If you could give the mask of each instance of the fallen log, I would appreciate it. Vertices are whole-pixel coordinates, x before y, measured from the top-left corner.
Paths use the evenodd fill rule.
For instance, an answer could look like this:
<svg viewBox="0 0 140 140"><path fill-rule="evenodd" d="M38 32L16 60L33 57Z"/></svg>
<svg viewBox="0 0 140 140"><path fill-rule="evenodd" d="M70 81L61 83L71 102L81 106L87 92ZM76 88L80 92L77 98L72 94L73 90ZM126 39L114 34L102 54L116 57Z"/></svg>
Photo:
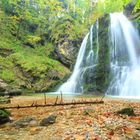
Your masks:
<svg viewBox="0 0 140 140"><path fill-rule="evenodd" d="M0 107L0 109L13 109L28 108L32 108L45 107L58 106L62 106L75 105L90 104L102 104L105 102L101 100L90 101L92 100L88 101L77 101L67 102L63 102L57 103L57 101L58 97L57 96L55 103L51 104L48 104L40 105L36 103L38 102L34 103L34 101L31 105L23 106L18 105L16 106L10 106Z"/></svg>

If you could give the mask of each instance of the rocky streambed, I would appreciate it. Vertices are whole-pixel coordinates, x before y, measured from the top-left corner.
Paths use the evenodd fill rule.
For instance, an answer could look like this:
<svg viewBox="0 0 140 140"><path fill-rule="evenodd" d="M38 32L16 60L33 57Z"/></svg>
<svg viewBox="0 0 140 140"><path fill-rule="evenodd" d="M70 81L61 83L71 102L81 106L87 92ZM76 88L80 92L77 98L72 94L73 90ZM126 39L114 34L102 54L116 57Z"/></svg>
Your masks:
<svg viewBox="0 0 140 140"><path fill-rule="evenodd" d="M5 140L110 140L140 140L140 103L135 101L125 100L119 99L104 99L104 104L84 105L80 105L62 106L37 108L19 109L13 109L9 111L11 111L11 115L10 119L11 121L5 124L0 126L0 139ZM18 97L14 97L11 99L11 103L7 104L6 106L15 106L19 104L22 105L31 105L33 102L39 104L44 104L44 96L37 97L29 96L20 96ZM47 103L55 103L56 97L47 97ZM87 96L86 100L91 100L91 98L96 99L90 96L89 99ZM70 99L65 99L65 102L70 102ZM74 100L80 100L78 99L84 97L79 97ZM58 102L61 100L59 98ZM5 105L1 105L0 106L5 106Z"/></svg>

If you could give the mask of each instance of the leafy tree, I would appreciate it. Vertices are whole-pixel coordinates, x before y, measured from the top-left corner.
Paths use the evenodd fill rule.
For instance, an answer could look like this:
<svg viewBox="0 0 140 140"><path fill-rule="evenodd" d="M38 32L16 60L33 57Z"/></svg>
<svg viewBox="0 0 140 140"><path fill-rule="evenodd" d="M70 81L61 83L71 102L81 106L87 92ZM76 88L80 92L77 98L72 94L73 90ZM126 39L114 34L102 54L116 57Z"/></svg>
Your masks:
<svg viewBox="0 0 140 140"><path fill-rule="evenodd" d="M21 39L19 38L23 36L23 31L25 34L24 33L25 37L27 33L31 35L27 35L27 40L30 40L29 36L35 36L52 41L53 43L58 44L66 41L68 42L74 40L78 38L82 38L84 34L88 31L90 27L97 19L99 17L104 14L118 11L122 11L123 9L131 0L100 0L96 1L92 0L1 0L0 4L3 6L1 6L4 10L11 18L10 18L14 25L14 27L16 31L15 35L17 39ZM136 3L135 10L139 9L140 5L140 1L135 0L134 3Z"/></svg>

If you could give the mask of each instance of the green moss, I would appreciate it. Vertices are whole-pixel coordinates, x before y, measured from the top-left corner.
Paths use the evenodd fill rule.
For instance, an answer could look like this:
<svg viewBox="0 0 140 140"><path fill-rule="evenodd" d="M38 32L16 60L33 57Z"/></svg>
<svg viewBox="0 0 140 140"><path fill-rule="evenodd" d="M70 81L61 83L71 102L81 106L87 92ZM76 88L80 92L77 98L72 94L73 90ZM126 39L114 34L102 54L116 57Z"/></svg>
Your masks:
<svg viewBox="0 0 140 140"><path fill-rule="evenodd" d="M60 79L64 79L62 78L69 73L69 70L63 66L60 62L51 58L50 57L51 52L54 50L54 46L50 43L46 42L43 46L41 45L40 45L35 48L30 48L29 46L25 46L23 41L21 40L16 40L16 37L12 36L10 31L9 28L5 27L7 25L5 24L0 23L0 27L4 28L5 30L6 31L1 31L3 35L0 39L0 49L10 49L8 50L12 52L10 54L6 56L6 57L0 54L0 79L2 79L8 83L11 87L16 88L14 87L21 88L26 88L33 91L38 91L50 89L50 87L52 87L61 81ZM10 26L14 26L11 23ZM54 75L56 78L53 79Z"/></svg>
<svg viewBox="0 0 140 140"><path fill-rule="evenodd" d="M41 41L41 37L37 36L34 36L28 35L28 39L27 40L29 44L34 45L38 44L39 41Z"/></svg>
<svg viewBox="0 0 140 140"><path fill-rule="evenodd" d="M109 83L110 67L110 58L109 60L110 55L109 44L108 33L109 21L109 17L110 16L106 15L105 16L99 19L99 55L98 53L99 57L98 60L99 60L96 70L96 78L97 90L101 92L105 92L105 90L106 90Z"/></svg>
<svg viewBox="0 0 140 140"><path fill-rule="evenodd" d="M11 82L14 81L15 77L13 72L7 69L6 69L3 71L2 72L0 75L1 78L7 82Z"/></svg>
<svg viewBox="0 0 140 140"><path fill-rule="evenodd" d="M10 101L10 99L6 97L2 96L0 96L0 104L5 103L9 103Z"/></svg>

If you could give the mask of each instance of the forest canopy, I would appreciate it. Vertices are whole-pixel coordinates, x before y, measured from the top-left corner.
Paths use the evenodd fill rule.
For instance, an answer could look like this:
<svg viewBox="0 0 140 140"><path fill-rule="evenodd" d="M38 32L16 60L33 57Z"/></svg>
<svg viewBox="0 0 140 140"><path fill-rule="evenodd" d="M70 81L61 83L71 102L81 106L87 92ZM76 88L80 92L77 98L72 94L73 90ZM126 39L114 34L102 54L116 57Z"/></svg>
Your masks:
<svg viewBox="0 0 140 140"><path fill-rule="evenodd" d="M40 41L42 37L47 36L48 39L52 42L56 44L64 42L64 40L68 40L69 41L74 40L78 38L82 38L84 34L88 31L90 26L96 21L98 17L106 13L108 13L116 11L122 11L123 9L131 0L98 0L64 0L1 0L0 5L1 12L4 10L7 15L10 16L10 19L13 23L17 29L16 38L17 36L18 39L21 26L25 29L28 28L31 34L27 36L29 41L30 39L31 44L35 44L36 42ZM136 11L140 6L140 1L134 1L132 2L137 4L136 5L134 10Z"/></svg>

